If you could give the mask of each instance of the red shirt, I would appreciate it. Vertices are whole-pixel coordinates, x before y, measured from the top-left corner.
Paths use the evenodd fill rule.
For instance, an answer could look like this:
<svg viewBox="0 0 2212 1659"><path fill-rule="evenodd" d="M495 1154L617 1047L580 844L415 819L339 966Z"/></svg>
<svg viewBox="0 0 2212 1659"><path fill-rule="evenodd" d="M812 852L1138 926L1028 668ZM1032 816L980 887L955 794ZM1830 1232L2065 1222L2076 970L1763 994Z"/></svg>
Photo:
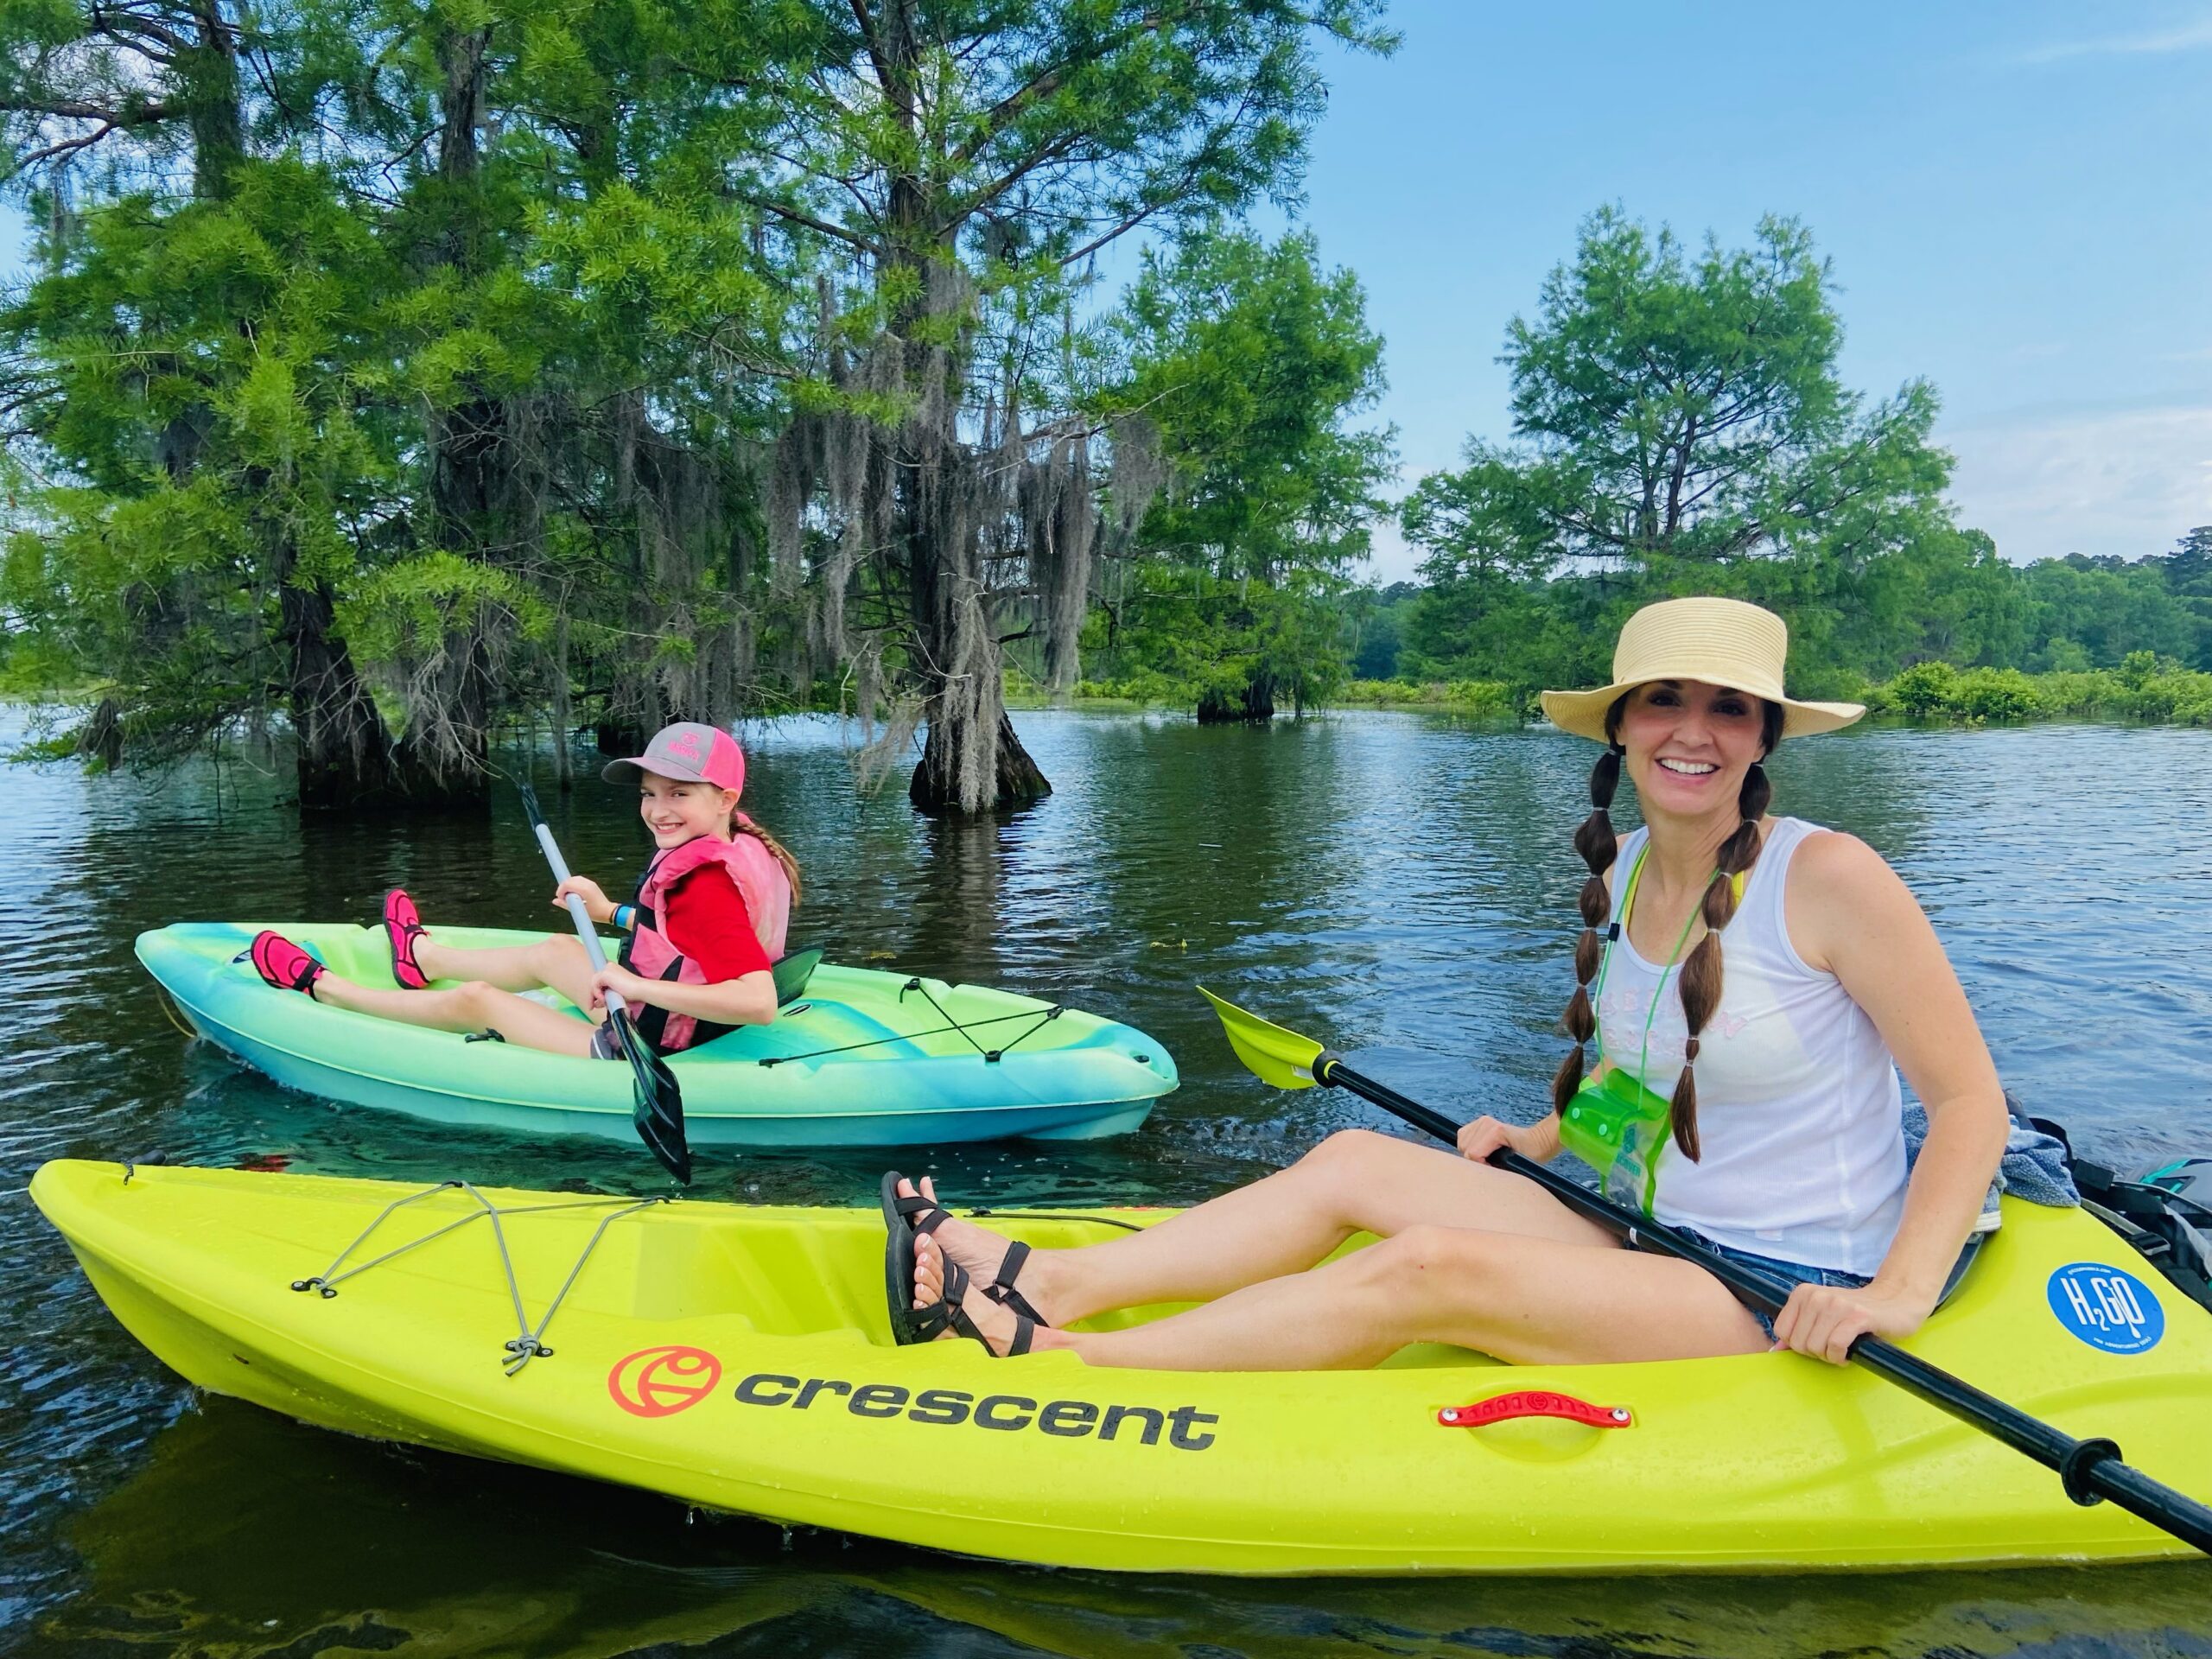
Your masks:
<svg viewBox="0 0 2212 1659"><path fill-rule="evenodd" d="M729 871L720 864L708 864L683 878L666 895L663 932L675 949L695 963L709 983L734 979L748 973L769 971L772 966L756 933L743 897Z"/></svg>

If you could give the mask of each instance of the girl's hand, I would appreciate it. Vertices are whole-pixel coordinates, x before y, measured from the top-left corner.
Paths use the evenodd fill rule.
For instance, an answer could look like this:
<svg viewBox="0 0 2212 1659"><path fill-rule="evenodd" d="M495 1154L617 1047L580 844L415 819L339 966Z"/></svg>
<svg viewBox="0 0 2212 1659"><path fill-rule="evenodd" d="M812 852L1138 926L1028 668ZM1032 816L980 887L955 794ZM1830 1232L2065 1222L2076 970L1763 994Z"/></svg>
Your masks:
<svg viewBox="0 0 2212 1659"><path fill-rule="evenodd" d="M1934 1307L1932 1300L1923 1295L1891 1289L1878 1282L1859 1288L1799 1285L1775 1319L1777 1345L1838 1364L1846 1363L1853 1340L1867 1332L1895 1340L1908 1338L1918 1330Z"/></svg>
<svg viewBox="0 0 2212 1659"><path fill-rule="evenodd" d="M1501 1147L1537 1161L1547 1161L1557 1148L1552 1140L1542 1133L1543 1125L1516 1126L1486 1115L1471 1121L1459 1129L1455 1142L1463 1157L1484 1163Z"/></svg>
<svg viewBox="0 0 2212 1659"><path fill-rule="evenodd" d="M634 1006L652 1001L651 991L656 982L645 979L615 963L610 963L594 974L587 1011L595 1013L606 1007L606 994L611 990L626 1003Z"/></svg>
<svg viewBox="0 0 2212 1659"><path fill-rule="evenodd" d="M583 899L588 916L595 924L602 925L611 922L615 909L597 883L587 877L571 875L556 888L552 903L555 909L564 909L566 899L572 894Z"/></svg>

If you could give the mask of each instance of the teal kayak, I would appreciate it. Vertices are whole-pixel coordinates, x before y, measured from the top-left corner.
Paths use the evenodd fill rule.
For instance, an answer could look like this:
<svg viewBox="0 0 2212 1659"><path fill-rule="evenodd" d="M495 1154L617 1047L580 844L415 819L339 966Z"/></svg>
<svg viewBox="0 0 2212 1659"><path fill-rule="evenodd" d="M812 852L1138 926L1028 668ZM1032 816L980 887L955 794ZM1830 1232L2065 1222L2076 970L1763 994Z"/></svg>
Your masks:
<svg viewBox="0 0 2212 1659"><path fill-rule="evenodd" d="M886 1146L1010 1138L1085 1140L1134 1130L1179 1079L1173 1060L1160 1043L1122 1023L997 989L823 963L769 1025L745 1027L673 1057L692 1144L765 1147ZM199 1034L284 1085L334 1100L450 1124L632 1141L632 1084L629 1067L416 1027L331 1007L266 984L240 956L260 927L275 927L343 976L370 986L394 985L382 928L282 922L180 924L141 934L137 954ZM440 938L467 949L518 944L540 935L502 930L441 928ZM541 999L584 1018L553 992Z"/></svg>

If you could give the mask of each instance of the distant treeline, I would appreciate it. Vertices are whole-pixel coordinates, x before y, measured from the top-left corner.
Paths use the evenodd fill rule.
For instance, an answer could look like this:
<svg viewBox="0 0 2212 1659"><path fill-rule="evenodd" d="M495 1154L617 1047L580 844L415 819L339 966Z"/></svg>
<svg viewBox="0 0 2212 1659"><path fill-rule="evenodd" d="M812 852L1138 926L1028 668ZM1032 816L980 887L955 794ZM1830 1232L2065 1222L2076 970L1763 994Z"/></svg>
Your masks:
<svg viewBox="0 0 2212 1659"><path fill-rule="evenodd" d="M1125 603L1086 657L1092 690L1164 701L1243 677L1248 713L1263 715L1286 687L1296 704L1352 700L1526 710L1538 688L1603 682L1621 622L1642 603L1684 593L1733 594L1774 608L1791 625L1791 681L1804 696L1855 698L1903 714L1987 720L2090 711L2190 720L2206 701L2192 676L2212 671L2212 525L2139 560L2071 556L2016 566L1946 499L1953 459L1930 441L1939 403L1933 387L1916 379L1877 402L1843 385L1835 363L1842 334L1830 269L1795 221L1765 220L1748 248L1693 247L1606 209L1587 220L1576 251L1544 283L1535 315L1506 329L1513 430L1506 442L1470 439L1462 467L1423 477L1398 508L1399 528L1422 556L1421 580L1376 590L1287 568L1269 585L1156 569L1157 592Z"/></svg>
<svg viewBox="0 0 2212 1659"><path fill-rule="evenodd" d="M1602 681L1618 620L1646 599L1690 589L1737 593L1777 609L1791 622L1793 688L1812 696L1852 698L1901 715L1994 720L2088 714L2202 722L2212 716L2212 525L2192 529L2172 551L2133 561L2073 555L2015 567L1997 559L1983 537L1947 536L1933 549L1900 550L1855 575L1777 563L1646 584L1593 576L1530 582L1510 592L1403 582L1377 591L1357 613L1345 701L1526 709L1537 688Z"/></svg>

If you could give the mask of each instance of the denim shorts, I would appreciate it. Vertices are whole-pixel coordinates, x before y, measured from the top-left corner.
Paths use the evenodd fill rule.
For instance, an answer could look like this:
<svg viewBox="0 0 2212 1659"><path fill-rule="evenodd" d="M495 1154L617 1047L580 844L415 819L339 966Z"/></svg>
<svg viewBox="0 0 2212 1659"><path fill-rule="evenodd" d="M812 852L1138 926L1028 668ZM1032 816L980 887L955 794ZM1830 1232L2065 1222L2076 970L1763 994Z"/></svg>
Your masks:
<svg viewBox="0 0 2212 1659"><path fill-rule="evenodd" d="M1724 1244L1688 1227L1677 1227L1673 1230L1727 1260L1754 1268L1789 1287L1808 1284L1845 1288L1861 1288L1871 1281L1870 1276L1816 1267L1759 1255ZM1772 1315L1745 1305L1771 1342L1777 1335Z"/></svg>

